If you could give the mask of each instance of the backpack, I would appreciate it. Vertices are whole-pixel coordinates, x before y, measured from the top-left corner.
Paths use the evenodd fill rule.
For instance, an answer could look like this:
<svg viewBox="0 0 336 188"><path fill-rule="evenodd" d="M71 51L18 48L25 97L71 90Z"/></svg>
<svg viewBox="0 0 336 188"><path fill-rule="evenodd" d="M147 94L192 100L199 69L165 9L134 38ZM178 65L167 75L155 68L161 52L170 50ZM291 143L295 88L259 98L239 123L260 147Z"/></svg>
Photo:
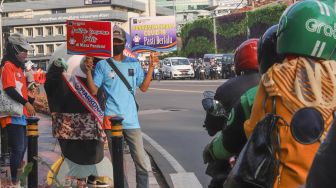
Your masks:
<svg viewBox="0 0 336 188"><path fill-rule="evenodd" d="M277 156L280 156L280 142L278 134L277 124L279 120L285 120L281 117L276 115L275 106L275 98L273 97L272 109L272 113L267 113L262 120L258 122L252 134L243 148L238 157L235 164L226 181L223 186L225 188L269 188L273 187L274 181L278 174L278 170L280 163Z"/></svg>

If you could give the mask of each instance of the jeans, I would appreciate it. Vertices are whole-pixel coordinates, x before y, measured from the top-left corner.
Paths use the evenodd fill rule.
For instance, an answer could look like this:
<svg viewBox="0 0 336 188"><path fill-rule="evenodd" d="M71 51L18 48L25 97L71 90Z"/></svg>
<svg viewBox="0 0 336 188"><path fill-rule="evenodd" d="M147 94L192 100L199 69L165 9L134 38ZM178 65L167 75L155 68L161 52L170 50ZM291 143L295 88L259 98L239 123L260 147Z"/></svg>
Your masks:
<svg viewBox="0 0 336 188"><path fill-rule="evenodd" d="M5 128L0 127L1 131L0 129L1 135L1 154L4 155L8 153L9 152L8 149L8 139L7 130L6 126Z"/></svg>
<svg viewBox="0 0 336 188"><path fill-rule="evenodd" d="M136 188L148 188L149 186L149 180L147 167L145 157L145 152L143 144L142 134L141 129L124 129L123 132L124 139L125 139L129 147L130 153L135 165L136 171L136 184L137 184ZM111 149L111 142L109 138L109 145L110 153L112 152ZM108 134L108 138L112 134L108 133L111 131L106 131Z"/></svg>
<svg viewBox="0 0 336 188"><path fill-rule="evenodd" d="M22 166L20 166L24 156L27 145L26 126L12 124L8 124L7 127L8 139L11 152L10 161L10 166L12 182L17 182L17 170Z"/></svg>

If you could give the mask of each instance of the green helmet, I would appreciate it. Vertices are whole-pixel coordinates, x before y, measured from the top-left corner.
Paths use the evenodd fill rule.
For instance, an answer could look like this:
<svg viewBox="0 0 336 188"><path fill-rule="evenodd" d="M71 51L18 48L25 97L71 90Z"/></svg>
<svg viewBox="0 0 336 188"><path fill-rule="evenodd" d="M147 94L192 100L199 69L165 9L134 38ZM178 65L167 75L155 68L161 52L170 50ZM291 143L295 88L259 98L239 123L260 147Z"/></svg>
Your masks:
<svg viewBox="0 0 336 188"><path fill-rule="evenodd" d="M330 59L335 48L336 40L336 25L334 26L336 19L336 15L332 8L323 2L311 0L306 0L294 4L287 8L280 18L279 27L277 33L277 52L280 54L294 54L324 59Z"/></svg>

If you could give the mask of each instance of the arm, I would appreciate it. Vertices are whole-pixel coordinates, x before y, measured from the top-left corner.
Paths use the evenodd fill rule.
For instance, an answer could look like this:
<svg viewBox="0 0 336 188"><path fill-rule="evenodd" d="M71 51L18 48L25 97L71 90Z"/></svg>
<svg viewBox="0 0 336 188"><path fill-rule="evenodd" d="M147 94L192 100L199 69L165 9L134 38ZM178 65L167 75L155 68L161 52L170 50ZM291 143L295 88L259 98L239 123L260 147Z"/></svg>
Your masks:
<svg viewBox="0 0 336 188"><path fill-rule="evenodd" d="M25 105L28 101L21 96L15 89L14 87L9 87L5 89L4 88L5 93L12 99L17 102L23 105Z"/></svg>
<svg viewBox="0 0 336 188"><path fill-rule="evenodd" d="M152 78L153 70L154 72L154 67L157 66L159 60L157 54L158 53L151 53L150 56L150 63L149 67L148 72L143 82L140 86L139 88L142 92L146 92L148 89Z"/></svg>
<svg viewBox="0 0 336 188"><path fill-rule="evenodd" d="M94 95L96 95L98 91L98 87L94 84L92 73L93 68L94 70L93 63L93 57L89 57L87 56L85 61L86 65L86 71L87 81L87 85L89 89L91 94Z"/></svg>
<svg viewBox="0 0 336 188"><path fill-rule="evenodd" d="M33 106L16 91L14 87L8 87L4 89L4 90L8 96L14 100L15 101L21 104L25 107L26 107L26 109L28 113L28 115L33 116L35 116L35 110Z"/></svg>
<svg viewBox="0 0 336 188"><path fill-rule="evenodd" d="M148 89L151 81L154 68L152 65L152 62L151 65L150 65L146 76L143 82L140 86L139 88L142 92L146 92Z"/></svg>

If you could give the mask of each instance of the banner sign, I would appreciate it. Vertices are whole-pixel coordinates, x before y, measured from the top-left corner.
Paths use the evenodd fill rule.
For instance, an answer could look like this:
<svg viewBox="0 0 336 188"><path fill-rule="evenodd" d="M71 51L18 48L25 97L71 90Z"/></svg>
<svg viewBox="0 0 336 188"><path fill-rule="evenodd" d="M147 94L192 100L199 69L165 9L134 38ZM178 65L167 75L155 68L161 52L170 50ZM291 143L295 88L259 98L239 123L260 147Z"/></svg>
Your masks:
<svg viewBox="0 0 336 188"><path fill-rule="evenodd" d="M171 51L176 50L176 25L174 16L160 16L156 17L139 17L130 19L131 36L132 44L132 52L157 51Z"/></svg>
<svg viewBox="0 0 336 188"><path fill-rule="evenodd" d="M111 4L111 0L84 0L84 5L91 5L100 4L98 5L105 4Z"/></svg>
<svg viewBox="0 0 336 188"><path fill-rule="evenodd" d="M67 20L67 54L81 55L98 56L108 57L112 57L113 49L113 31L112 33L113 25L111 22L97 21L75 20Z"/></svg>

